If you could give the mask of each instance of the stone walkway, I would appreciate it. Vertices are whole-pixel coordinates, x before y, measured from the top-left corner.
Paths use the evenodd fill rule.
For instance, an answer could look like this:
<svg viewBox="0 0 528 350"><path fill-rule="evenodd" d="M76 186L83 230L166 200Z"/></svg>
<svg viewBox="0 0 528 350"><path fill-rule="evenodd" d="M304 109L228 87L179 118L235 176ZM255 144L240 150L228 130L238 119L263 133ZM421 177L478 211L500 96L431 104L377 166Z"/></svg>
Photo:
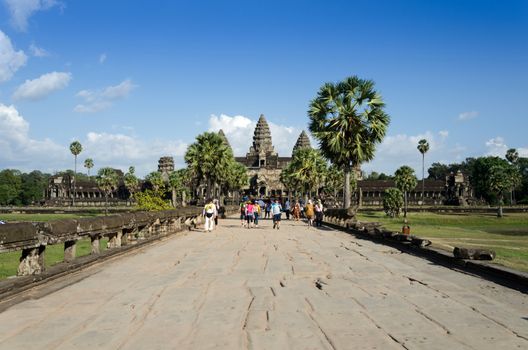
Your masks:
<svg viewBox="0 0 528 350"><path fill-rule="evenodd" d="M226 219L214 233L192 232L179 235L69 277L71 282L52 292L31 291L35 298L13 306L0 314L0 349L288 349L528 349L528 299L526 295L478 278L435 265L426 260L403 254L393 248L354 238L337 230L308 228L304 223L284 221L280 230L272 230L270 221L263 221L258 229L243 229L238 219Z"/></svg>

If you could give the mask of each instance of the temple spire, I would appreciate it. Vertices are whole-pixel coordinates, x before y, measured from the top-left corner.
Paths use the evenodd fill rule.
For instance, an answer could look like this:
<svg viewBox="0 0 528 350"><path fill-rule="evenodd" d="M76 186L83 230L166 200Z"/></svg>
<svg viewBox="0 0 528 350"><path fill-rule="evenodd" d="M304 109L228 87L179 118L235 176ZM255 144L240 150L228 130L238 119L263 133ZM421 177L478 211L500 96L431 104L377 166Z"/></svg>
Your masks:
<svg viewBox="0 0 528 350"><path fill-rule="evenodd" d="M218 134L222 139L224 144L230 148L231 148L230 144L225 134L221 128L218 132Z"/></svg>
<svg viewBox="0 0 528 350"><path fill-rule="evenodd" d="M254 133L253 140L253 144L250 149L250 153L268 153L275 154L274 149L272 143L271 135L270 131L269 126L263 114L261 114L257 123Z"/></svg>
<svg viewBox="0 0 528 350"><path fill-rule="evenodd" d="M297 149L306 148L311 148L311 144L308 136L306 132L303 130L299 136L297 140L295 146L294 144L292 155Z"/></svg>

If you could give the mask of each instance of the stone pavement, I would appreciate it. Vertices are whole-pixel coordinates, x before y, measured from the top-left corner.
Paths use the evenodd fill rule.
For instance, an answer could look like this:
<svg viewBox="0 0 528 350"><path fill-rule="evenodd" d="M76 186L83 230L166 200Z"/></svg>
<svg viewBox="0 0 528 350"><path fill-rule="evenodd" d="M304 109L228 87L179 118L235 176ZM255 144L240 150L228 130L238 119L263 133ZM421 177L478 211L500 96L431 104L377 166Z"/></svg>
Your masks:
<svg viewBox="0 0 528 350"><path fill-rule="evenodd" d="M0 314L0 349L309 349L528 349L528 299L527 295L463 273L457 272L385 246L354 238L345 233L327 228L309 228L303 222L284 221L280 230L272 230L270 220L261 221L259 229L242 228L238 219L221 220L221 226L212 233L194 232L180 234L117 259L91 267L62 281L51 282L58 290L45 292L45 287L31 291L34 298L15 305Z"/></svg>

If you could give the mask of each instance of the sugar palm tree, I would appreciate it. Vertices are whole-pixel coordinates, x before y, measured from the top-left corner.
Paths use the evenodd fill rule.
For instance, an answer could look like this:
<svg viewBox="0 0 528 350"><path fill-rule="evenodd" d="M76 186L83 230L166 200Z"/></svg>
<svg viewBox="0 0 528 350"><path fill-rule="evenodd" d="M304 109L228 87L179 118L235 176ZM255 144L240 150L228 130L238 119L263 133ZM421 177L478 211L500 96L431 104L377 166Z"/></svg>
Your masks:
<svg viewBox="0 0 528 350"><path fill-rule="evenodd" d="M70 144L70 150L71 152L74 156L74 168L73 189L73 194L72 203L73 207L75 205L76 189L76 182L77 172L76 168L77 162L77 157L82 151L82 146L80 142L76 141L75 141Z"/></svg>
<svg viewBox="0 0 528 350"><path fill-rule="evenodd" d="M517 150L513 148L511 148L507 150L505 157L510 163L513 166L518 169L518 166L519 154ZM515 200L515 187L512 187L510 194L510 202L513 204Z"/></svg>
<svg viewBox="0 0 528 350"><path fill-rule="evenodd" d="M128 171L124 176L124 182L125 186L129 192L130 194L130 201L131 201L134 195L134 194L137 190L139 185L139 181L135 174L135 168L134 166L130 166Z"/></svg>
<svg viewBox="0 0 528 350"><path fill-rule="evenodd" d="M98 174L96 181L98 186L103 192L105 196L105 216L108 212L108 198L111 193L116 190L119 182L118 176L114 169L109 167L106 167L99 169Z"/></svg>
<svg viewBox="0 0 528 350"><path fill-rule="evenodd" d="M88 174L89 177L90 175L90 169L93 168L94 164L93 159L89 158L87 158L84 162L84 167L87 168Z"/></svg>
<svg viewBox="0 0 528 350"><path fill-rule="evenodd" d="M425 176L424 163L424 159L425 153L427 153L429 149L429 144L427 140L425 139L421 139L418 143L418 144L417 148L422 155L422 193L421 197L422 201L423 206L424 198Z"/></svg>
<svg viewBox="0 0 528 350"><path fill-rule="evenodd" d="M376 145L383 140L390 118L383 110L385 105L380 94L374 90L374 81L361 79L356 76L352 76L336 84L326 83L319 90L316 97L311 101L308 113L310 120L309 128L312 134L319 142L320 149L324 157L344 170L345 175L344 192L344 207L349 208L351 199L350 180L352 170L363 163L373 159Z"/></svg>
<svg viewBox="0 0 528 350"><path fill-rule="evenodd" d="M196 175L199 180L203 180L207 187L207 197L211 198L213 194L213 185L221 182L226 173L226 167L229 167L230 162L233 158L233 154L231 149L217 133L211 132L207 132L198 135L195 142L189 146L184 157L186 162L192 173Z"/></svg>
<svg viewBox="0 0 528 350"><path fill-rule="evenodd" d="M404 196L404 217L407 217L408 199L408 192L415 188L417 184L417 180L414 174L414 170L410 167L405 165L397 169L395 173L395 182L396 186L399 190L403 192Z"/></svg>

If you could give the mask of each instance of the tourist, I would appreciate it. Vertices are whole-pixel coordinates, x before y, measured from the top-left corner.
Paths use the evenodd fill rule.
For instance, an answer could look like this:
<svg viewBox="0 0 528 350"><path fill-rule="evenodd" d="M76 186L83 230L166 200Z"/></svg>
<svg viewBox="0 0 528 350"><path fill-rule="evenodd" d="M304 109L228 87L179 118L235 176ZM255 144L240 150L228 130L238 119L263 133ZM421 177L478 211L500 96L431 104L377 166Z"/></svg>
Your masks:
<svg viewBox="0 0 528 350"><path fill-rule="evenodd" d="M273 217L273 226L274 230L275 228L279 229L280 228L280 224L281 218L282 207L280 204L278 199L276 199L274 203L271 206L271 213Z"/></svg>
<svg viewBox="0 0 528 350"><path fill-rule="evenodd" d="M211 232L214 228L214 216L218 214L217 213L216 207L212 199L207 199L207 203L204 207L203 211L203 215L205 218L205 232Z"/></svg>
<svg viewBox="0 0 528 350"><path fill-rule="evenodd" d="M270 218L271 204L269 200L267 202L266 200L265 209L265 218L269 219Z"/></svg>
<svg viewBox="0 0 528 350"><path fill-rule="evenodd" d="M216 210L216 216L215 214L214 219L215 229L218 225L218 223L220 208L219 201L218 199L214 199L213 202L215 206Z"/></svg>
<svg viewBox="0 0 528 350"><path fill-rule="evenodd" d="M323 215L323 206L321 200L319 199L315 205L314 207L315 215L315 219L316 227L322 227Z"/></svg>
<svg viewBox="0 0 528 350"><path fill-rule="evenodd" d="M308 221L308 225L311 226L313 226L314 213L314 208L311 198L310 200L309 198L308 203L305 208L305 215Z"/></svg>
<svg viewBox="0 0 528 350"><path fill-rule="evenodd" d="M240 205L240 212L241 226L244 226L245 224L245 202L241 202Z"/></svg>
<svg viewBox="0 0 528 350"><path fill-rule="evenodd" d="M254 219L255 227L258 228L258 221L261 214L261 209L260 205L258 201L255 201L254 203L254 207L253 211L254 215Z"/></svg>
<svg viewBox="0 0 528 350"><path fill-rule="evenodd" d="M254 206L252 202L250 201L249 200L246 204L245 208L245 212L247 224L247 229L252 228L253 224L254 216Z"/></svg>
<svg viewBox="0 0 528 350"><path fill-rule="evenodd" d="M299 221L300 219L301 214L301 210L299 202L297 201L294 205L292 213L293 214L293 218L295 221Z"/></svg>
<svg viewBox="0 0 528 350"><path fill-rule="evenodd" d="M286 215L286 219L289 220L290 218L290 209L291 211L290 202L288 198L285 203L285 205L284 210Z"/></svg>

